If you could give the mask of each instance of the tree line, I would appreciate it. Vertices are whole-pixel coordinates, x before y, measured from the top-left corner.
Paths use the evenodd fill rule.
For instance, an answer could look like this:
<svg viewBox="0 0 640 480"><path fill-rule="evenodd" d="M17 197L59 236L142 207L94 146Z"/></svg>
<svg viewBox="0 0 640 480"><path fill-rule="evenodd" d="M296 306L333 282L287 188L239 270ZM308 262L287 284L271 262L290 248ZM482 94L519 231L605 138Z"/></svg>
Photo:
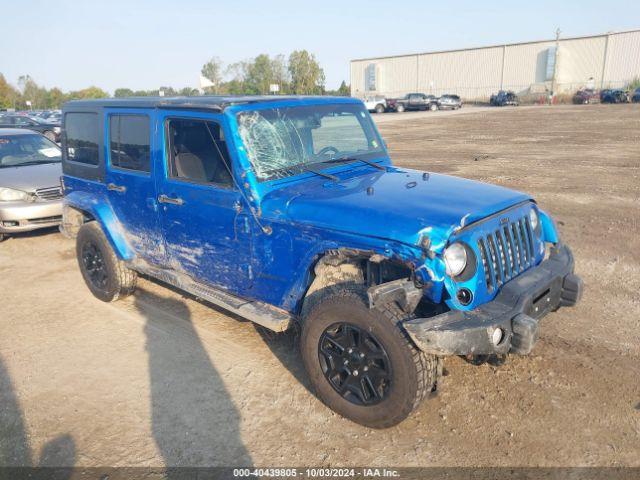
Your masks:
<svg viewBox="0 0 640 480"><path fill-rule="evenodd" d="M271 85L277 85L280 94L313 95L333 94L340 95L349 95L349 89L344 80L337 91L328 91L325 87L325 73L314 55L305 50L298 50L291 53L287 59L284 55L269 56L263 53L252 59L231 64L225 67L218 57L214 57L202 66L201 74L212 84L204 89L209 93L222 94L269 94Z"/></svg>
<svg viewBox="0 0 640 480"><path fill-rule="evenodd" d="M313 95L339 95L348 96L351 91L344 80L337 90L326 90L324 72L314 55L305 50L299 50L291 53L288 58L283 55L270 56L266 54L260 54L254 58L226 65L217 56L211 59L202 66L201 74L207 81L208 86L203 89L205 94L242 95L270 94L272 85L278 85L278 94ZM48 89L39 85L28 75L19 77L17 87L10 84L0 72L0 109L13 108L17 110L28 109L59 109L65 101L77 99L107 98L112 95L94 85L80 90L65 92L56 87ZM157 89L147 90L134 90L127 88L116 88L113 95L118 98L133 96L195 96L201 94L200 90L190 87L176 89L170 86L162 86ZM26 101L32 102L30 108Z"/></svg>
<svg viewBox="0 0 640 480"><path fill-rule="evenodd" d="M17 110L30 109L51 109L60 108L63 103L69 100L78 99L104 98L109 96L108 92L94 86L89 87L81 90L65 92L56 87L49 89L40 86L28 75L21 76L18 80L18 88L8 83L3 74L0 72L0 108L3 109L13 108ZM27 102L31 102L30 108Z"/></svg>

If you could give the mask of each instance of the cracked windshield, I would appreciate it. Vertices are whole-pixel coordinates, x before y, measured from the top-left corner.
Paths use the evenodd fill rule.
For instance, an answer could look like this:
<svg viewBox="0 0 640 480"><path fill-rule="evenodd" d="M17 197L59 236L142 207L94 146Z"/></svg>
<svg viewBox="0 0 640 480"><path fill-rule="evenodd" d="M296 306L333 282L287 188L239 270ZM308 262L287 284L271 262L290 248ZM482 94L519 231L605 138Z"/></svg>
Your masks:
<svg viewBox="0 0 640 480"><path fill-rule="evenodd" d="M372 123L369 115L360 105L319 105L300 107L292 107L243 112L238 115L239 132L258 179L262 181L290 176L306 171L312 171L324 168L330 164L345 163L361 160L365 162L385 154L382 143Z"/></svg>

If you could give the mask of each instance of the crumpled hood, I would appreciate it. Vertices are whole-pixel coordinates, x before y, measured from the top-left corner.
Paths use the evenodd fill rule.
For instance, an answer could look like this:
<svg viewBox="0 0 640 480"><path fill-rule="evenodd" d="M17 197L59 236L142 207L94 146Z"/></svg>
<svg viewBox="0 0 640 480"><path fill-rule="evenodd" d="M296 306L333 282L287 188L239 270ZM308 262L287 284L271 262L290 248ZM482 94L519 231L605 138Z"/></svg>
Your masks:
<svg viewBox="0 0 640 480"><path fill-rule="evenodd" d="M377 171L364 173L362 168L339 174L340 181L336 182L318 176L301 181L286 184L271 192L263 198L262 211L265 218L282 219L309 224L317 227L394 240L414 245L419 241L420 232L429 227L429 232L439 233L436 237L448 236L459 224L468 224L516 204L531 199L526 194L498 186L441 174L426 174L415 170L390 167L387 172Z"/></svg>

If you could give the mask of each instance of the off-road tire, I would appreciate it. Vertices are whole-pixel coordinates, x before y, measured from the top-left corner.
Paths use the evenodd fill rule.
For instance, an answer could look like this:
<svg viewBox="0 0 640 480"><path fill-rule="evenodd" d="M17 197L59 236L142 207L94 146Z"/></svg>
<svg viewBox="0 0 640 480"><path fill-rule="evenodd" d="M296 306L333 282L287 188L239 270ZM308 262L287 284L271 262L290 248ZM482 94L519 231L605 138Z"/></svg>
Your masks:
<svg viewBox="0 0 640 480"><path fill-rule="evenodd" d="M119 259L110 244L100 226L95 220L81 225L76 240L76 253L79 267L86 284L95 297L105 302L111 302L127 296L134 292L137 280L137 272L126 267L125 263ZM91 279L91 275L83 259L86 250L93 247L100 253L105 276L105 285L98 285Z"/></svg>
<svg viewBox="0 0 640 480"><path fill-rule="evenodd" d="M352 284L348 285L343 284L326 288L316 295L303 318L300 345L303 362L317 396L329 407L341 415L359 424L373 428L388 428L401 422L416 408L432 389L437 379L437 357L425 354L417 349L402 327L400 323L410 317L393 302L381 307L368 309L364 286ZM373 405L357 405L344 398L329 382L323 372L319 358L319 342L325 330L335 323L348 323L366 331L374 336L385 349L392 367L391 380L389 389L382 401Z"/></svg>
<svg viewBox="0 0 640 480"><path fill-rule="evenodd" d="M401 113L405 111L405 109L404 105L400 104L399 103L396 107L396 112Z"/></svg>

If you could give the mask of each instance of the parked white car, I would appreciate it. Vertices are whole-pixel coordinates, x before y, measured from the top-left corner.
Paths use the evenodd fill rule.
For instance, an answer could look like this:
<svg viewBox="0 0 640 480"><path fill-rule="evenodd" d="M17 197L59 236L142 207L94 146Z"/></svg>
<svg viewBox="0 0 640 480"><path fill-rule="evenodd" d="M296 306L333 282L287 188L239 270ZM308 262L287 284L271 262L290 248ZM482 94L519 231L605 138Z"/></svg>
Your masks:
<svg viewBox="0 0 640 480"><path fill-rule="evenodd" d="M384 113L387 109L387 105L386 98L381 96L370 96L363 99L365 106L370 112L380 113Z"/></svg>

